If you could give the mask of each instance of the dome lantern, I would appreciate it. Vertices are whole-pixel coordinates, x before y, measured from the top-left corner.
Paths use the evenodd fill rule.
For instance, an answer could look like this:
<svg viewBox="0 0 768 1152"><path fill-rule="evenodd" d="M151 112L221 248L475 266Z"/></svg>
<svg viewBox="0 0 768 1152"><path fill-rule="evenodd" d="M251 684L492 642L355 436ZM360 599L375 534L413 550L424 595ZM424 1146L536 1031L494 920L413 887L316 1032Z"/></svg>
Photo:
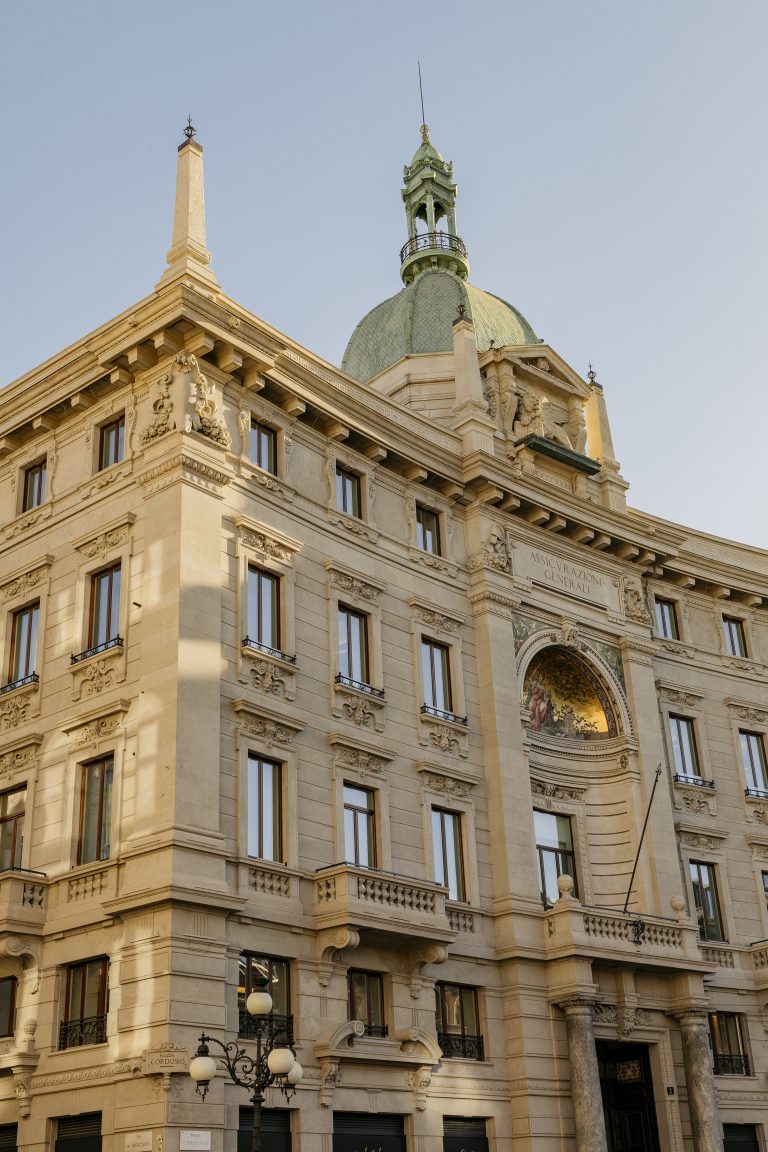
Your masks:
<svg viewBox="0 0 768 1152"><path fill-rule="evenodd" d="M455 210L457 187L453 180L453 167L451 162L446 162L430 141L427 124L421 124L422 143L415 153L410 165L405 165L402 195L406 212L408 239L401 251L401 277L408 286L421 271L441 267L453 272L463 281L468 277L469 269L466 246L457 234Z"/></svg>

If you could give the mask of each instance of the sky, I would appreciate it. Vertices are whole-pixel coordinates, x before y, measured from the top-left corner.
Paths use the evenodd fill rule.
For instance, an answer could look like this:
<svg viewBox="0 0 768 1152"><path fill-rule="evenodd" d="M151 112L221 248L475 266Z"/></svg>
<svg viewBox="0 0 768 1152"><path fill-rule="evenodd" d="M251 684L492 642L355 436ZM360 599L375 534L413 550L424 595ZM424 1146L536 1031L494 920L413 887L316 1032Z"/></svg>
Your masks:
<svg viewBox="0 0 768 1152"><path fill-rule="evenodd" d="M281 0L161 0L1 0L0 105L4 173L0 185L5 277L0 292L0 384L5 385L150 293L162 272L170 240L177 145L190 112L205 152L208 245L220 284L229 296L336 366L360 316L399 290L399 250L406 237L401 191L402 169L421 141L417 60L422 61L426 115L433 142L454 165L459 232L469 248L472 283L515 304L542 338L584 376L591 359L606 395L614 441L633 507L711 533L768 548L764 471L768 394L762 339L768 302L768 134L766 123L768 7L764 0L643 0L461 0Z"/></svg>

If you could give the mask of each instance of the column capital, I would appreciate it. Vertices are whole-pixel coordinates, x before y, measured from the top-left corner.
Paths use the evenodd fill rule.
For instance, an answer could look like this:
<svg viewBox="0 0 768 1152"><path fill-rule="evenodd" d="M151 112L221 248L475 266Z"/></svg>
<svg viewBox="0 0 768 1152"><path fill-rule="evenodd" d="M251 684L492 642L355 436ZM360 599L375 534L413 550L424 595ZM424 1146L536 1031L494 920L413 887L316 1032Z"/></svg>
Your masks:
<svg viewBox="0 0 768 1152"><path fill-rule="evenodd" d="M557 1006L568 1016L578 1016L580 1015L592 1017L593 1012L594 1000L586 997L573 995L556 1002Z"/></svg>
<svg viewBox="0 0 768 1152"><path fill-rule="evenodd" d="M700 1024L704 1026L708 1026L708 1013L705 1006L700 1006L693 1005L673 1010L667 1013L681 1024Z"/></svg>

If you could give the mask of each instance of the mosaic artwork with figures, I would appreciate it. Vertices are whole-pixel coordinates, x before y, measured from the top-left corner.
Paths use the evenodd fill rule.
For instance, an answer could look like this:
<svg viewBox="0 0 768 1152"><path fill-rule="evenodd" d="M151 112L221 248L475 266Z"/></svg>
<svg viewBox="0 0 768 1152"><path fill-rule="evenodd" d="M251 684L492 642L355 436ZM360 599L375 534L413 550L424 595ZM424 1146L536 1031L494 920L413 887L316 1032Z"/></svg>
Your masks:
<svg viewBox="0 0 768 1152"><path fill-rule="evenodd" d="M602 739L616 735L617 729L615 718L607 696L598 679L582 661L561 648L552 647L536 655L529 666L525 677L523 700L530 713L529 729L534 732L567 739L586 740Z"/></svg>

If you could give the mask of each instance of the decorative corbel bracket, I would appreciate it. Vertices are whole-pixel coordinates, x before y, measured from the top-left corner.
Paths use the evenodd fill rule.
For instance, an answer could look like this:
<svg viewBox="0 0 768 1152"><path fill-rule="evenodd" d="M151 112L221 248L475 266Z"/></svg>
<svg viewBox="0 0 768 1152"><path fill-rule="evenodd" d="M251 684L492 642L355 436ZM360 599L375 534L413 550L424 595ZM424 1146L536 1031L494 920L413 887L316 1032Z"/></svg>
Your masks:
<svg viewBox="0 0 768 1152"><path fill-rule="evenodd" d="M340 964L344 962L341 953L346 949L354 949L360 944L360 932L352 927L338 927L319 932L316 939L318 961Z"/></svg>

